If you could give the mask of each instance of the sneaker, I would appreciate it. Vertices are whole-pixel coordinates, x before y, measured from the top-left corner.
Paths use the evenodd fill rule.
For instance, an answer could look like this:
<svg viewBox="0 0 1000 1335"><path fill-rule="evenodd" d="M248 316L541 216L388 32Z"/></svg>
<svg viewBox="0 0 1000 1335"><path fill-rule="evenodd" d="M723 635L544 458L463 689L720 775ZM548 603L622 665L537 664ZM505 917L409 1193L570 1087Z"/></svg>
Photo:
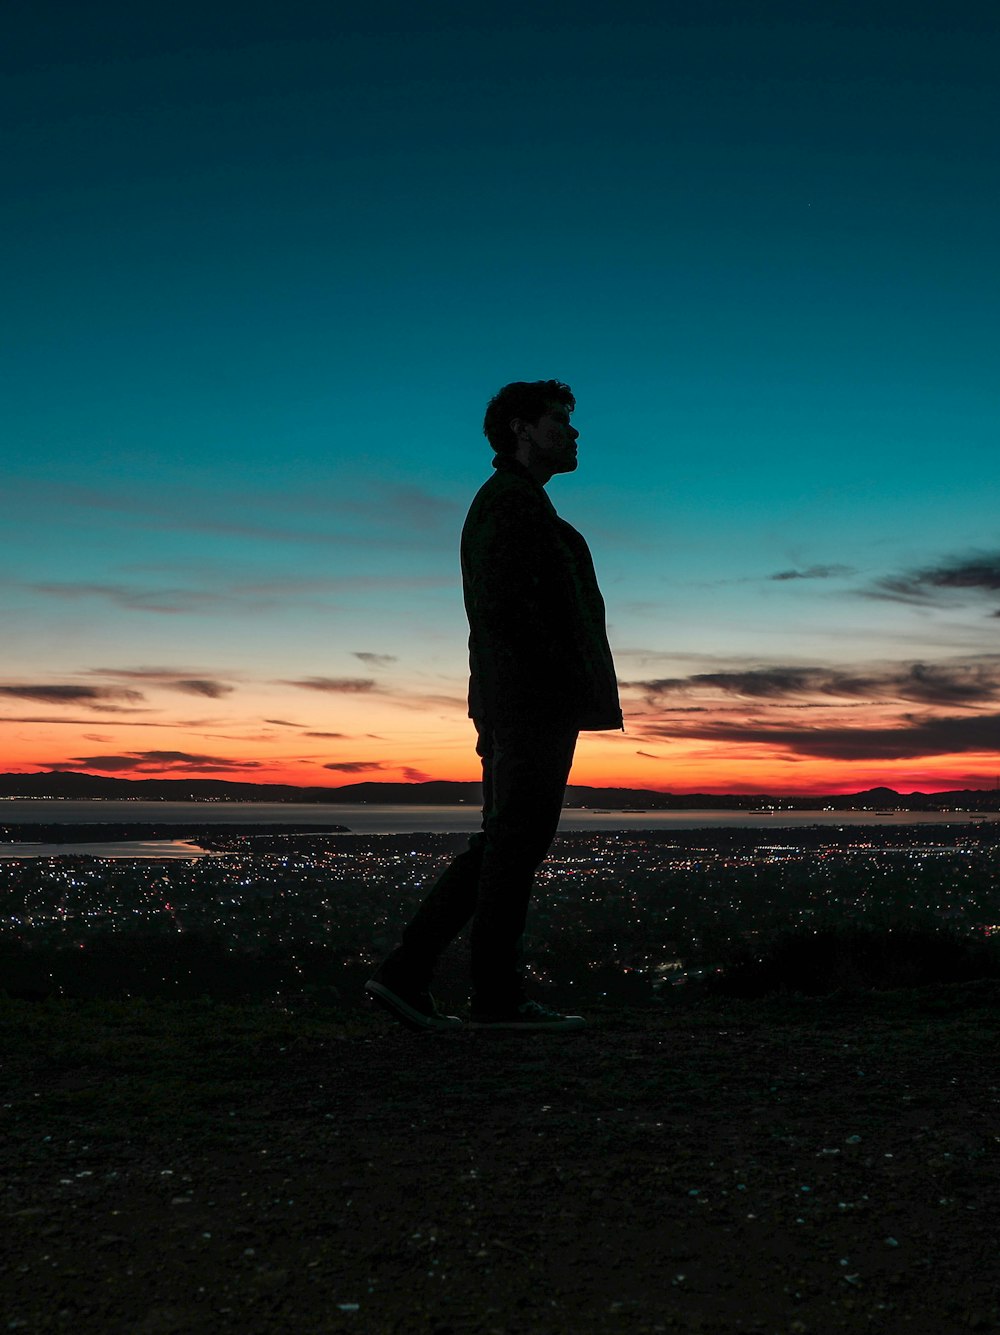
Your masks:
<svg viewBox="0 0 1000 1335"><path fill-rule="evenodd" d="M586 1020L578 1015L565 1015L534 1001L526 1001L501 1013L473 1011L469 1027L481 1030L542 1031L571 1031L586 1028Z"/></svg>
<svg viewBox="0 0 1000 1335"><path fill-rule="evenodd" d="M376 977L369 980L365 985L365 992L379 1005L405 1026L417 1031L454 1029L463 1025L459 1017L442 1014L428 991L395 990Z"/></svg>

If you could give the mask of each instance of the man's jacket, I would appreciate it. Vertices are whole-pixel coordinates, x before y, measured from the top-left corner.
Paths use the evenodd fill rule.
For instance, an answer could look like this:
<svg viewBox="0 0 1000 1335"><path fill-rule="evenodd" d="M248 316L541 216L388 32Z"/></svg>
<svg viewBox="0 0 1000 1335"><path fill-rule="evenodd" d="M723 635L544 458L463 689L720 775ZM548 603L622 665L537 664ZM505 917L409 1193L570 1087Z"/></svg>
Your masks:
<svg viewBox="0 0 1000 1335"><path fill-rule="evenodd" d="M470 678L469 713L480 725L536 728L546 726L585 730L620 729L623 725L615 672L606 632L604 602L598 586L590 553L584 538L558 515L543 488L516 459L500 455L494 461L495 475L482 486L472 502L462 533L461 556L465 603L470 627Z"/></svg>

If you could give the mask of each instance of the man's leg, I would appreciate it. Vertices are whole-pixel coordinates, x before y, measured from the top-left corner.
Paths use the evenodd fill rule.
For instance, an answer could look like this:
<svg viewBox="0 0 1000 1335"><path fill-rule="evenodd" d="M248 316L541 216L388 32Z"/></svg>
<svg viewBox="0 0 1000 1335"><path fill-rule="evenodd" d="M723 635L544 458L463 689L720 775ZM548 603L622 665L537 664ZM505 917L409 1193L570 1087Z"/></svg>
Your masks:
<svg viewBox="0 0 1000 1335"><path fill-rule="evenodd" d="M480 831L470 839L468 848L451 862L435 883L402 934L400 944L385 960L383 968L409 979L415 986L428 987L440 955L471 918L475 907L483 850L484 836Z"/></svg>
<svg viewBox="0 0 1000 1335"><path fill-rule="evenodd" d="M492 750L492 806L486 807L477 894L471 932L471 955L474 1013L505 1013L525 1001L521 959L521 943L536 870L546 856L558 826L577 738L576 731L535 729L494 731Z"/></svg>
<svg viewBox="0 0 1000 1335"><path fill-rule="evenodd" d="M472 917L477 900L480 872L486 839L485 828L488 814L492 806L493 767L491 730L478 726L477 754L481 757L483 772L483 830L472 836L467 849L455 858L438 878L402 934L400 945L387 956L378 970L373 981L408 996L427 992L438 957ZM375 999L385 1002L369 985Z"/></svg>

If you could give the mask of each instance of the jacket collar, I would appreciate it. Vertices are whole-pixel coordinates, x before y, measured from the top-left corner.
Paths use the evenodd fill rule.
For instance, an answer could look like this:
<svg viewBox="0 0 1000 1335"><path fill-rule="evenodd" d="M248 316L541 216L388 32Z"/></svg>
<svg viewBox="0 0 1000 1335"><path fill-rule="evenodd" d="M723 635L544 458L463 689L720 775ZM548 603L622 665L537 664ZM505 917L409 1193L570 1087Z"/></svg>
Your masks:
<svg viewBox="0 0 1000 1335"><path fill-rule="evenodd" d="M515 473L519 477L529 479L529 482L534 482L534 479L524 465L516 460L513 454L496 454L493 460L494 469L501 473Z"/></svg>
<svg viewBox="0 0 1000 1335"><path fill-rule="evenodd" d="M504 454L497 454L493 461L493 466L499 474L509 474L522 480L537 491L541 497L546 508L558 518L553 504L544 487L534 479L528 470L517 460L513 456Z"/></svg>
<svg viewBox="0 0 1000 1335"><path fill-rule="evenodd" d="M525 480L536 486L539 485L524 466L510 454L497 454L493 460L492 466L499 472L512 474Z"/></svg>

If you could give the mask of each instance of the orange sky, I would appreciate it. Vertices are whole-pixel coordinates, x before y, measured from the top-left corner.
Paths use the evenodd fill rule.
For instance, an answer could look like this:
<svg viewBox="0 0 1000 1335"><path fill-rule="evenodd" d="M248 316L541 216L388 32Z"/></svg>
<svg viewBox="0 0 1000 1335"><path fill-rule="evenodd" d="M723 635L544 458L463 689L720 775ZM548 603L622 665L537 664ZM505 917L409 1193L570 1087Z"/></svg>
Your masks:
<svg viewBox="0 0 1000 1335"><path fill-rule="evenodd" d="M148 669L80 681L76 700L40 687L34 710L22 696L23 714L10 707L0 724L5 770L29 772L57 768L124 777L199 777L325 787L364 781L476 780L479 776L473 733L456 681L447 689L420 692L385 680L377 689L360 689L361 678L308 678L276 684L191 677ZM814 679L784 680L784 696L750 699L737 692L763 690L764 676L713 674L712 682L623 689L626 731L582 734L570 782L587 785L709 793L834 794L885 785L903 792L996 786L997 756L987 749L894 756L891 750L912 749L909 734L964 738L975 716L899 704L846 702L842 708L817 698ZM809 703L822 713L823 726L802 728L798 718ZM63 680L59 689L68 697L73 688ZM888 754L864 756L873 747ZM813 747L832 754L808 754Z"/></svg>

